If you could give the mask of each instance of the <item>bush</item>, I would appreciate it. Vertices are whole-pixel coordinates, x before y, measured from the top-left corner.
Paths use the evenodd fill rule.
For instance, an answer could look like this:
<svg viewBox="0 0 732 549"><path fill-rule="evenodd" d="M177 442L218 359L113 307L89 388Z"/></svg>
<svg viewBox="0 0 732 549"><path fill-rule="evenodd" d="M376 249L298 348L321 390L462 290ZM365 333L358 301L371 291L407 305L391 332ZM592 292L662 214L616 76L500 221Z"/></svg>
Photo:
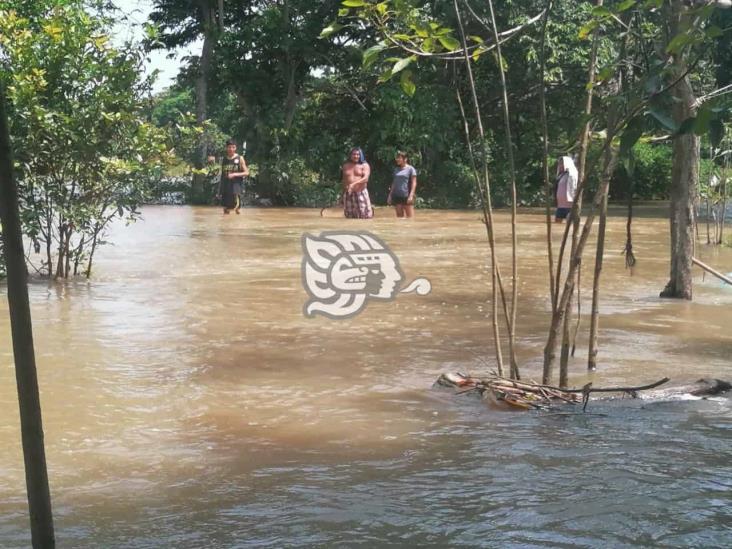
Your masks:
<svg viewBox="0 0 732 549"><path fill-rule="evenodd" d="M257 195L271 198L274 203L279 205L311 207L324 207L335 203L340 194L340 183L336 181L327 181L318 173L308 168L303 158L293 158L263 167L253 183L252 189Z"/></svg>
<svg viewBox="0 0 732 549"><path fill-rule="evenodd" d="M672 147L668 144L659 144L637 143L633 149L635 163L632 178L628 174L625 167L622 163L618 165L611 184L611 199L627 198L631 188L635 198L646 199L668 199L671 180L672 164Z"/></svg>
<svg viewBox="0 0 732 549"><path fill-rule="evenodd" d="M471 169L467 165L452 161L447 161L438 166L433 175L427 174L420 181L417 194L423 197L425 206L432 208L463 208L475 206L479 201L475 189L474 176Z"/></svg>

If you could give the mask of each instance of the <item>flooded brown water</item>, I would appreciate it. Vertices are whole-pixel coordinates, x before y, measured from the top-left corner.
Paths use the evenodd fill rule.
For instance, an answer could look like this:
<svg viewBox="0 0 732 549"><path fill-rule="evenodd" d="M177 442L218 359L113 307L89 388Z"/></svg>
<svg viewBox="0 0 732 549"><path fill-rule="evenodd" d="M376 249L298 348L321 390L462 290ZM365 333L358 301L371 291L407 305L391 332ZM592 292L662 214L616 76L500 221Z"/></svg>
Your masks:
<svg viewBox="0 0 732 549"><path fill-rule="evenodd" d="M59 547L457 547L723 547L732 545L732 409L729 399L659 402L620 400L590 403L589 413L500 413L466 397L453 397L429 388L441 372L458 371L479 374L493 368L485 230L475 212L420 212L414 221L398 221L384 208L372 222L319 217L316 210L247 209L238 217L207 208L147 207L139 224L114 227L110 245L99 252L94 279L58 284L36 281L30 287L57 537ZM609 226L603 289L599 372L585 373L588 320L583 320L571 372L572 385L647 383L668 375L679 382L706 376L732 379L732 289L698 271L693 303L658 299L668 272L668 224L653 216L635 219L634 242L638 263L631 276L623 260L625 219L613 216ZM371 302L359 316L344 320L302 316L306 295L301 282L301 234L330 230L371 230L395 251L408 280L425 276L433 282L430 295L401 294L394 302ZM26 547L30 543L6 300L2 297L0 317L0 547ZM518 355L524 377L539 378L548 319L545 230L541 214L520 215L520 289ZM723 272L732 272L732 250L700 247L699 257ZM499 213L502 270L509 274L509 218ZM590 260L584 271L583 310L589 311Z"/></svg>

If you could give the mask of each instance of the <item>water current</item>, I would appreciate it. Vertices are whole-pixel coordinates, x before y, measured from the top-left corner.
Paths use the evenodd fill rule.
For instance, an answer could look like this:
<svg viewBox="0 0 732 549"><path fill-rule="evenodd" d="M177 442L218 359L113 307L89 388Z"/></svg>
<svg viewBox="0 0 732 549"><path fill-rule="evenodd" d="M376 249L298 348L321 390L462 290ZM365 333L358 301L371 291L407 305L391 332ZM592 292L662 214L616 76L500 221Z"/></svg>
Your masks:
<svg viewBox="0 0 732 549"><path fill-rule="evenodd" d="M492 410L479 400L430 388L441 372L458 371L479 375L495 368L490 322L489 260L485 228L476 212L418 211L414 221L396 220L389 209L379 209L373 221L346 220L307 209L246 209L239 217L208 208L146 207L138 224L113 226L110 245L99 250L92 279L56 283L35 279L30 290L58 547L638 547L732 547L732 407L727 397L698 400L591 400L588 410L514 413ZM668 376L678 384L704 376L732 380L732 288L697 270L692 303L658 298L668 276L668 220L651 208L634 220L633 243L638 262L631 273L624 263L625 219L618 214L610 218L603 276L599 370L586 373L588 318L593 259L585 260L577 351L570 365L570 385L644 384ZM363 229L380 237L398 257L407 281L426 276L433 286L430 295L402 294L391 302L371 302L353 319L305 318L301 270L303 233ZM30 541L7 303L1 288L0 323L0 548L28 547ZM519 297L516 352L524 378L539 379L550 313L544 219L538 212L519 215ZM497 231L502 274L510 282L510 217L499 213ZM732 250L699 244L698 257L721 271L732 272Z"/></svg>

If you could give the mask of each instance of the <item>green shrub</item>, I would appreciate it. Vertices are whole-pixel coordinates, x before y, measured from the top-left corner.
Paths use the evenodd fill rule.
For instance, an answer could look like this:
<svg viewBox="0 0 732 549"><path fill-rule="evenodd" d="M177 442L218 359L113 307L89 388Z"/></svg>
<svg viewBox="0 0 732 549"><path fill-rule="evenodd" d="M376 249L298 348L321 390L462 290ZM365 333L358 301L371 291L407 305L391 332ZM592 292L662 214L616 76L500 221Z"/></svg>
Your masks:
<svg viewBox="0 0 732 549"><path fill-rule="evenodd" d="M289 206L318 207L328 206L336 202L340 193L340 183L336 181L327 181L318 173L308 168L303 158L294 158L264 166L253 182L252 189L258 196L271 198L274 204Z"/></svg>
<svg viewBox="0 0 732 549"><path fill-rule="evenodd" d="M635 161L632 178L628 173L624 164L620 163L613 177L610 194L612 199L627 198L631 188L634 198L650 200L668 198L671 179L672 165L672 149L670 144L652 144L639 142L632 148Z"/></svg>

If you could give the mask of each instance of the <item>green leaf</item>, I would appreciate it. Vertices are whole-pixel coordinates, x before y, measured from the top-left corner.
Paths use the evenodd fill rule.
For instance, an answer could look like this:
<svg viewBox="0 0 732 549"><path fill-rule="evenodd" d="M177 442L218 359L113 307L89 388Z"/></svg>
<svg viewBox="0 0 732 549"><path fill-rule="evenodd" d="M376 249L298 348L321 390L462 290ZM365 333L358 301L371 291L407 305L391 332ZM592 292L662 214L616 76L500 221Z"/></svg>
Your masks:
<svg viewBox="0 0 732 549"><path fill-rule="evenodd" d="M583 40L588 38L591 33L595 30L600 23L596 20L591 20L580 28L578 35L579 39Z"/></svg>
<svg viewBox="0 0 732 549"><path fill-rule="evenodd" d="M714 148L718 148L724 137L725 129L724 122L720 119L716 119L711 120L709 124L709 134L711 143Z"/></svg>
<svg viewBox="0 0 732 549"><path fill-rule="evenodd" d="M477 61L480 56L487 51L489 50L483 46L480 46L474 50L471 56L473 60L473 61Z"/></svg>
<svg viewBox="0 0 732 549"><path fill-rule="evenodd" d="M706 37L712 39L717 38L723 35L725 33L722 29L715 25L711 25L706 29L705 33Z"/></svg>
<svg viewBox="0 0 732 549"><path fill-rule="evenodd" d="M393 75L392 70L388 69L383 72L382 73L377 80L378 83L384 83L390 80Z"/></svg>
<svg viewBox="0 0 732 549"><path fill-rule="evenodd" d="M607 80L613 76L615 72L615 65L609 65L602 68L597 75L596 80L601 82Z"/></svg>
<svg viewBox="0 0 732 549"><path fill-rule="evenodd" d="M416 86L412 79L412 71L408 70L402 72L400 80L400 84L403 91L409 96L413 96L416 90Z"/></svg>
<svg viewBox="0 0 732 549"><path fill-rule="evenodd" d="M456 50L460 48L460 44L458 40L453 37L445 35L446 36L437 36L438 40L443 47L448 51L452 51Z"/></svg>
<svg viewBox="0 0 732 549"><path fill-rule="evenodd" d="M416 59L413 55L409 57L403 58L395 63L391 70L391 74L394 75L400 72L408 66Z"/></svg>
<svg viewBox="0 0 732 549"><path fill-rule="evenodd" d="M611 11L606 7L604 6L597 6L593 8L591 12L594 17L603 18L608 17L612 15Z"/></svg>
<svg viewBox="0 0 732 549"><path fill-rule="evenodd" d="M643 117L637 117L631 120L624 130L620 140L620 151L621 157L629 153L629 152L642 135L643 131Z"/></svg>
<svg viewBox="0 0 732 549"><path fill-rule="evenodd" d="M662 111L656 106L650 106L649 112L663 127L673 132L677 132L678 128L672 117L666 113Z"/></svg>
<svg viewBox="0 0 732 549"><path fill-rule="evenodd" d="M635 171L636 162L635 161L635 156L631 148L626 155L622 159L622 163L627 175L632 179Z"/></svg>
<svg viewBox="0 0 732 549"><path fill-rule="evenodd" d="M322 30L319 36L321 38L325 38L336 32L337 32L343 28L343 25L339 24L340 23L333 22Z"/></svg>
<svg viewBox="0 0 732 549"><path fill-rule="evenodd" d="M712 118L712 110L702 107L698 110L697 114L693 129L693 131L696 135L701 136L707 133L710 129L710 122Z"/></svg>
<svg viewBox="0 0 732 549"><path fill-rule="evenodd" d="M684 47L694 41L694 37L687 33L683 32L676 35L669 43L666 48L666 52L672 54L677 53Z"/></svg>
<svg viewBox="0 0 732 549"><path fill-rule="evenodd" d="M629 9L634 6L635 6L637 0L625 0L619 4L616 9L618 13L625 11Z"/></svg>
<svg viewBox="0 0 732 549"><path fill-rule="evenodd" d="M343 0L341 3L343 6L351 8L354 7L364 7L368 5L367 1L361 0Z"/></svg>
<svg viewBox="0 0 732 549"><path fill-rule="evenodd" d="M687 134L693 132L696 121L696 117L691 117L684 120L675 133L675 135L682 135Z"/></svg>
<svg viewBox="0 0 732 549"><path fill-rule="evenodd" d="M350 9L348 8L342 8L338 10L338 16L340 17L344 17L349 15L350 11Z"/></svg>
<svg viewBox="0 0 732 549"><path fill-rule="evenodd" d="M364 68L371 66L376 60L378 58L378 54L387 47L383 44L377 44L364 51L363 56L363 60L362 64Z"/></svg>

